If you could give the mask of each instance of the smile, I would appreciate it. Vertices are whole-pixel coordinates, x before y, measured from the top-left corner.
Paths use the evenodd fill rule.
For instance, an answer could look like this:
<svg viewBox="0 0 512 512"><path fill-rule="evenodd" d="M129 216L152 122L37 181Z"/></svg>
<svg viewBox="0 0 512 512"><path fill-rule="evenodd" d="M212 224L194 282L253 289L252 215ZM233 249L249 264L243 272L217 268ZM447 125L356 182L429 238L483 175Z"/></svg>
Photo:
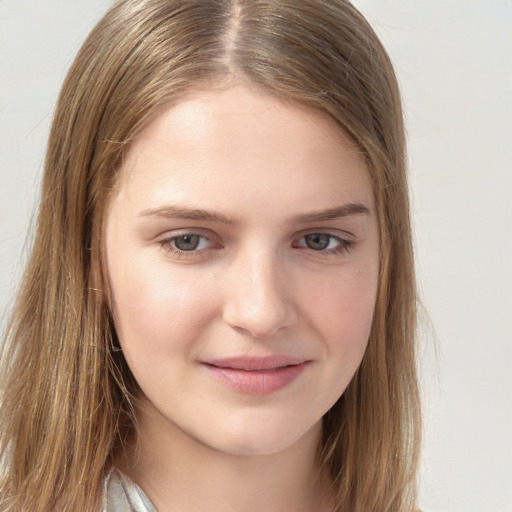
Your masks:
<svg viewBox="0 0 512 512"><path fill-rule="evenodd" d="M246 357L222 359L209 361L202 363L213 377L233 390L241 393L253 395L263 395L276 392L286 387L298 378L307 367L310 361L286 356L272 356L263 358L252 358Z"/></svg>

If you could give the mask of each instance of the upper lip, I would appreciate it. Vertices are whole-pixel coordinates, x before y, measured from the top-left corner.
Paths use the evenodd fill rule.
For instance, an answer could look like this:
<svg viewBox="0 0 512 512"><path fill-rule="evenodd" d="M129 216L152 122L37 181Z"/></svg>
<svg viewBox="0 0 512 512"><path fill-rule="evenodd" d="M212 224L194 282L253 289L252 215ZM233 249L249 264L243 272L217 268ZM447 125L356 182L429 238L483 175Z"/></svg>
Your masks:
<svg viewBox="0 0 512 512"><path fill-rule="evenodd" d="M271 355L273 356L260 357L246 356L215 359L204 361L205 364L221 368L226 368L238 370L251 371L271 370L283 367L302 364L308 361L308 360L299 357L284 355Z"/></svg>

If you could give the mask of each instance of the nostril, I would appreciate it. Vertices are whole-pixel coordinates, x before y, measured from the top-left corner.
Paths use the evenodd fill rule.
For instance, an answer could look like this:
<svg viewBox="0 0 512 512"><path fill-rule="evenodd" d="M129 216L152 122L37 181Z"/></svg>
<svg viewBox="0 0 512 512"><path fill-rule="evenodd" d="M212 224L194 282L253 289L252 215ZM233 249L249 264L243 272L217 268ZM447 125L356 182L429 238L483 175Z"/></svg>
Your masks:
<svg viewBox="0 0 512 512"><path fill-rule="evenodd" d="M244 336L250 336L256 339L264 339L273 335L277 332L293 324L296 317L292 307L284 305L279 308L271 307L267 310L260 310L256 311L253 307L249 310L245 310L238 305L238 307L226 308L224 315L224 322Z"/></svg>

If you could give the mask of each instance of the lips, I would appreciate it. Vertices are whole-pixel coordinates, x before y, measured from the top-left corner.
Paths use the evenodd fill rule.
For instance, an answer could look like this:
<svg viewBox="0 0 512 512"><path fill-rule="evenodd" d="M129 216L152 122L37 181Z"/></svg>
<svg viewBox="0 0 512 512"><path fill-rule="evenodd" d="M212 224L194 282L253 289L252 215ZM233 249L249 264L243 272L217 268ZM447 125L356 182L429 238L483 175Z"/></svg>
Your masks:
<svg viewBox="0 0 512 512"><path fill-rule="evenodd" d="M298 378L311 362L300 358L282 355L276 355L262 358L248 357L240 357L209 360L202 364L214 378L222 384L237 392L254 395L262 395L276 392L286 387Z"/></svg>

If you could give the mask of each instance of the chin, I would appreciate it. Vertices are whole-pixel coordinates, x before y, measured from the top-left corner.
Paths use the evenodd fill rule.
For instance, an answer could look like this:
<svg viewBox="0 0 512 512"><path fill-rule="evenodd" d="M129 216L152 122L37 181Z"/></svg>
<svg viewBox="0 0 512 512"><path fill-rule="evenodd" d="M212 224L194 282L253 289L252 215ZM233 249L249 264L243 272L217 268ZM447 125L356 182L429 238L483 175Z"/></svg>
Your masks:
<svg viewBox="0 0 512 512"><path fill-rule="evenodd" d="M213 447L219 452L238 457L245 457L268 456L277 454L286 451L293 443L282 442L266 443L259 440L254 442L246 441L240 442L239 440L232 443L224 443Z"/></svg>
<svg viewBox="0 0 512 512"><path fill-rule="evenodd" d="M240 457L261 456L274 455L291 449L295 446L304 443L312 443L316 444L320 441L321 433L321 423L303 431L294 431L290 427L274 426L267 424L265 428L243 428L238 431L234 431L226 432L222 435L216 436L215 441L209 445L217 451Z"/></svg>

